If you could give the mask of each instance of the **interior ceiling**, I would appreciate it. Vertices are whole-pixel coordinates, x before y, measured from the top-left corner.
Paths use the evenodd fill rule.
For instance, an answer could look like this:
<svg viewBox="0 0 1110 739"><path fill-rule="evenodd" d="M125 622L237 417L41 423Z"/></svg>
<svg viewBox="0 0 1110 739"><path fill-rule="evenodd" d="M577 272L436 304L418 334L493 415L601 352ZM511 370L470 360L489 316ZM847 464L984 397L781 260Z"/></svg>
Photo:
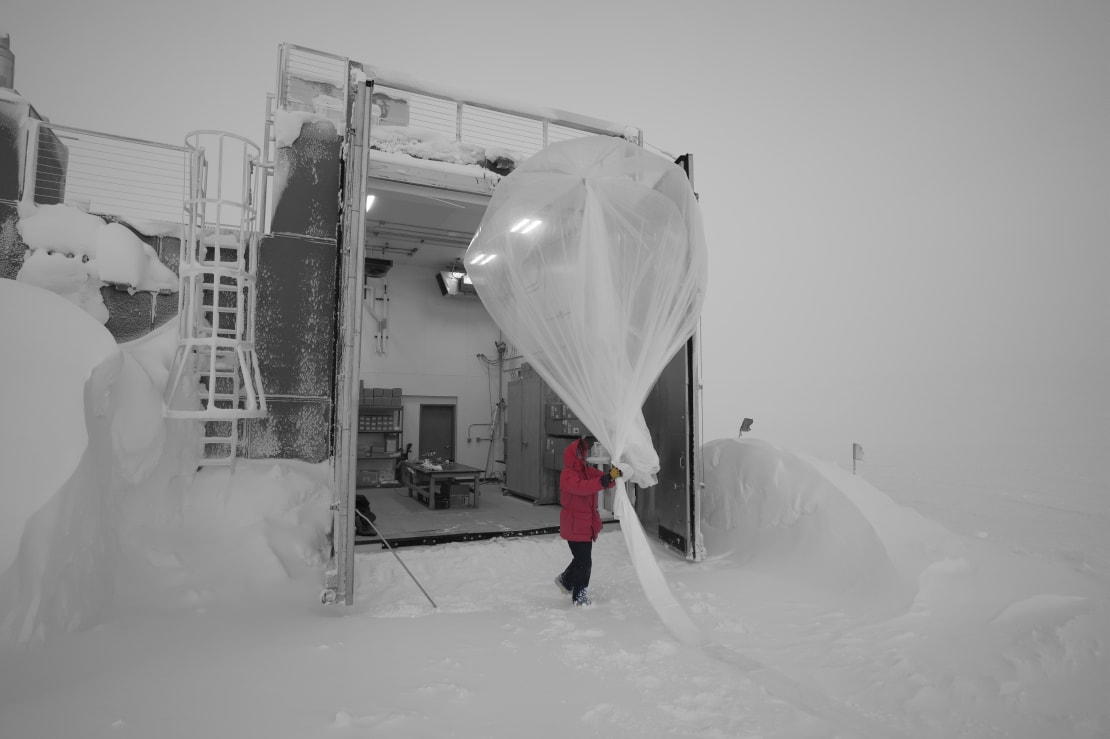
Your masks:
<svg viewBox="0 0 1110 739"><path fill-rule="evenodd" d="M367 194L375 196L374 203L366 215L366 256L392 260L395 266L405 265L442 269L456 259L461 259L485 212L489 198L485 196L424 186L412 185L373 178L368 181Z"/></svg>

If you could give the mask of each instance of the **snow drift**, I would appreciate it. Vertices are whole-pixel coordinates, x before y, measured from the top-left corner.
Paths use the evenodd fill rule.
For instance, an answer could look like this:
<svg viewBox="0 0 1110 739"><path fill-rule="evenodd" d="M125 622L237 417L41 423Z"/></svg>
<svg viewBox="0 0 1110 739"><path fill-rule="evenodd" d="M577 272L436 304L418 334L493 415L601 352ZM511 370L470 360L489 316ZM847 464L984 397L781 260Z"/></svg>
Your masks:
<svg viewBox="0 0 1110 739"><path fill-rule="evenodd" d="M927 541L944 535L942 528L897 503L862 479L818 460L793 453L756 438L715 440L704 445L705 485L701 518L708 555L737 559L851 598L878 597L906 605L918 590L918 577L931 561L927 551Z"/></svg>
<svg viewBox="0 0 1110 739"><path fill-rule="evenodd" d="M111 463L109 420L110 389L120 372L121 354L110 334L84 311L52 293L11 280L0 280L0 332L5 338L6 356L0 381L0 399L10 416L0 427L0 467L5 473L4 491L0 503L0 634L25 640L47 628L65 630L93 623L105 606L114 548L103 509L109 491Z"/></svg>
<svg viewBox="0 0 1110 739"><path fill-rule="evenodd" d="M178 276L160 261L153 248L120 223L109 223L100 217L64 204L33 206L22 204L20 208L19 233L29 250L16 278L59 294L80 307L101 323L107 323L109 316L99 290L105 284L121 285L131 291L177 292Z"/></svg>
<svg viewBox="0 0 1110 739"><path fill-rule="evenodd" d="M0 508L0 626L0 709L6 731L22 737L156 735L171 724L184 734L300 736L380 730L395 736L505 735L547 710L542 736L927 736L1102 737L1110 723L1105 704L1110 615L1104 568L1078 560L1041 555L954 533L900 505L859 477L753 438L706 443L702 527L710 557L694 565L652 545L666 579L713 649L686 649L670 638L647 601L620 533L605 531L595 549L595 608L572 609L549 580L565 564L566 544L554 536L413 548L404 559L440 605L435 610L387 551L359 552L356 563L356 608L335 611L315 602L327 547L331 467L279 460L240 460L235 469L196 467L198 423L162 421L160 395L175 342L174 325L118 348L97 323L61 297L15 281L0 280L0 329L18 363L4 362ZM560 710L550 713L550 695L560 695ZM980 513L996 502L979 495Z"/></svg>
<svg viewBox="0 0 1110 739"><path fill-rule="evenodd" d="M318 466L273 462L241 465L235 470L196 470L201 428L199 421L166 421L162 415L162 395L176 343L175 321L136 342L118 346L103 326L63 296L17 281L0 279L0 334L5 337L6 357L0 382L0 397L7 411L0 427L0 465L5 477L0 499L0 640L40 641L52 633L76 630L103 622L114 603L196 603L210 596L289 576L300 562L317 562L326 547L330 472Z"/></svg>

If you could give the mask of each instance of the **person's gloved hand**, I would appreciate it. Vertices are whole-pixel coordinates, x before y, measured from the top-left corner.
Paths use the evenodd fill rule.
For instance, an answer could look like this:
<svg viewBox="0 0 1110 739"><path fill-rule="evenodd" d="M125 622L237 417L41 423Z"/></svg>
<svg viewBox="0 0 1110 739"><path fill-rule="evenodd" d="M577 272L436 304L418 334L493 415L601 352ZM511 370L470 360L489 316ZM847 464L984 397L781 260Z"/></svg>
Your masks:
<svg viewBox="0 0 1110 739"><path fill-rule="evenodd" d="M616 467L611 467L611 469L599 478L603 488L609 488L613 486L616 478L621 476L622 474L620 469Z"/></svg>

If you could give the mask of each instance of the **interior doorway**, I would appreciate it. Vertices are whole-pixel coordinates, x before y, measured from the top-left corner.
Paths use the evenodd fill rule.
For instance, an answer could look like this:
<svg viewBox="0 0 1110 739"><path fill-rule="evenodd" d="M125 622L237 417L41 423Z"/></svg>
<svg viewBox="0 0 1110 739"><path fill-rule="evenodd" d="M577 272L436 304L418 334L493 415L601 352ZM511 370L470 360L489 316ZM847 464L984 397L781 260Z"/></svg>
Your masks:
<svg viewBox="0 0 1110 739"><path fill-rule="evenodd" d="M456 431L456 406L451 404L420 404L419 416L418 457L433 455L442 459L455 461L456 449L455 443Z"/></svg>

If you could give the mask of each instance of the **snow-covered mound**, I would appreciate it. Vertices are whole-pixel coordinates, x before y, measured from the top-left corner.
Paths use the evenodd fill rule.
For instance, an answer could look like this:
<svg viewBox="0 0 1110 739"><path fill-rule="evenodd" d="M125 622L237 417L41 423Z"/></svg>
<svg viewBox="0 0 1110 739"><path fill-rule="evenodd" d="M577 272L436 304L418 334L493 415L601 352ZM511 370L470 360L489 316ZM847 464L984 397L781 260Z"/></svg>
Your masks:
<svg viewBox="0 0 1110 739"><path fill-rule="evenodd" d="M165 509L174 515L128 527L121 536L125 558L119 590L120 605L140 605L171 609L237 599L248 593L258 593L288 578L322 579L324 559L330 550L331 464L312 464L291 460L239 460L234 470L222 466L198 470L176 509Z"/></svg>
<svg viewBox="0 0 1110 739"><path fill-rule="evenodd" d="M99 289L105 284L119 285L131 291L174 292L178 289L178 276L162 263L153 248L120 223L109 223L100 217L63 204L39 206L20 205L19 234L29 249L16 279L53 291L82 308L101 323L107 323L109 316Z"/></svg>
<svg viewBox="0 0 1110 739"><path fill-rule="evenodd" d="M114 546L106 530L104 509L110 488L111 462L109 409L111 388L120 372L123 356L109 332L79 307L52 292L11 280L0 280L0 332L5 344L0 381L0 398L7 420L0 425L0 468L4 475L0 507L0 634L29 639L42 627L63 629L80 626L104 608Z"/></svg>
<svg viewBox="0 0 1110 739"><path fill-rule="evenodd" d="M704 445L705 485L702 508L703 535L710 557L727 556L832 591L854 596L877 595L907 602L917 592L919 575L930 561L924 550L924 541L944 531L911 510L897 504L861 478L755 438L715 440Z"/></svg>
<svg viewBox="0 0 1110 739"><path fill-rule="evenodd" d="M0 386L6 421L0 424L0 465L5 479L0 491L0 640L28 641L101 623L121 602L192 604L217 595L291 576L299 563L317 565L327 548L330 468L286 462L242 462L233 473L227 469L196 472L201 424L195 421L167 421L162 414L162 395L176 343L175 321L135 342L119 346L105 328L71 302L50 291L12 280L0 280L0 334L6 339Z"/></svg>

